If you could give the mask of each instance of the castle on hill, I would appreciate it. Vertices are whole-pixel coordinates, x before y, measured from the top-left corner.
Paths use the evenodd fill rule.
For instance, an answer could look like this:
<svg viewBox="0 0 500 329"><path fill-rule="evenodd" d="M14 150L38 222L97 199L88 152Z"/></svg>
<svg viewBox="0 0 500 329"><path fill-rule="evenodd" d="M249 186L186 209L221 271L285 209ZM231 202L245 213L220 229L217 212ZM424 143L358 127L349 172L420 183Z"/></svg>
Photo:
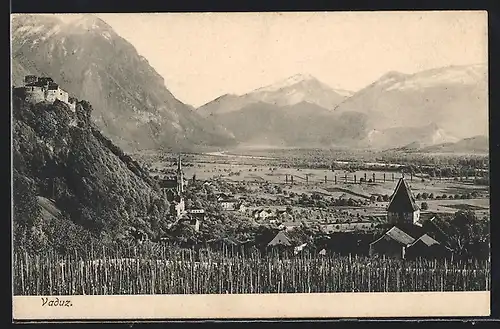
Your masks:
<svg viewBox="0 0 500 329"><path fill-rule="evenodd" d="M24 79L24 83L23 87L15 88L15 91L21 95L28 102L35 104L45 101L53 103L54 101L58 100L68 105L71 111L75 112L76 106L76 99L69 97L69 93L60 88L58 84L54 82L52 78L48 77L39 77L32 75L27 75Z"/></svg>

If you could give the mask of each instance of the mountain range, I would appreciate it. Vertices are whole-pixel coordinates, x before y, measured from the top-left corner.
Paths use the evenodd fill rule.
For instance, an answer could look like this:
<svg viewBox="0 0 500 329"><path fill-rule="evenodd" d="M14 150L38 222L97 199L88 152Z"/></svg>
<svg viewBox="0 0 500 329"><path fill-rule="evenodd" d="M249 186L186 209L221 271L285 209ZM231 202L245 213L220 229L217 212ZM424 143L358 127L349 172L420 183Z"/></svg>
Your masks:
<svg viewBox="0 0 500 329"><path fill-rule="evenodd" d="M354 93L331 88L312 76L299 74L273 84L242 95L224 95L196 109L202 116L214 118L234 134L239 143L247 144L283 146L340 146L383 149L395 148L418 142L421 147L456 142L461 139L481 135L488 136L487 77L487 65L472 65L468 66L451 66L409 74L389 72L368 86Z"/></svg>
<svg viewBox="0 0 500 329"><path fill-rule="evenodd" d="M153 148L188 148L198 145L210 145L221 146L230 145L234 139L231 133L208 118L203 118L195 112L191 106L183 103L173 96L166 87L163 79L136 50L130 43L121 37L104 21L93 15L83 15L71 20L62 19L58 16L32 15L15 15L12 20L12 81L15 86L22 85L24 76L28 74L51 77L65 90L78 99L88 100L94 107L93 117L98 127L118 145L129 150Z"/></svg>
<svg viewBox="0 0 500 329"><path fill-rule="evenodd" d="M72 95L93 104L93 118L97 126L115 143L126 150L167 148L188 149L207 146L226 148L244 145L255 145L297 147L342 147L386 149L399 148L418 143L419 148L457 142L463 139L488 135L488 106L487 65L452 66L433 69L411 74L389 72L359 91L349 91L331 87L309 74L297 74L241 95L225 94L196 109L178 100L167 88L163 79L136 50L130 43L121 37L105 22L93 15L84 15L74 20L62 20L58 16L20 15L12 18L12 80L14 85L22 85L24 75L50 76Z"/></svg>
<svg viewBox="0 0 500 329"><path fill-rule="evenodd" d="M334 89L309 74L297 74L277 82L255 90L240 96L232 94L226 94L198 108L197 112L206 117L233 112L252 104L261 103L274 105L278 107L294 106L301 103L307 103L316 105L330 110L353 94L352 92L344 90Z"/></svg>
<svg viewBox="0 0 500 329"><path fill-rule="evenodd" d="M453 143L453 142L444 143L422 147L420 144L415 142L400 149L407 152L440 153L473 154L487 154L489 151L489 142L487 137L481 135L468 138L465 138Z"/></svg>

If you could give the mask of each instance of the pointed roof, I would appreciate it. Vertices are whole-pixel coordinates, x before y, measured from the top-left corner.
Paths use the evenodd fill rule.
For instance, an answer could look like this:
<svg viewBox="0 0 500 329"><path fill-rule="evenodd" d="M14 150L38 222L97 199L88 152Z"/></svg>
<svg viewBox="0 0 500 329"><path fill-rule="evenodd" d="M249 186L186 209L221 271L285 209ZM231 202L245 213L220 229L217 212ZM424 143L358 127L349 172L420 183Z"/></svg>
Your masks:
<svg viewBox="0 0 500 329"><path fill-rule="evenodd" d="M413 243L415 239L400 229L395 226L394 226L378 239L369 244L374 244L381 240L385 238L389 238L401 244L406 246Z"/></svg>
<svg viewBox="0 0 500 329"><path fill-rule="evenodd" d="M287 246L291 246L292 244L290 240L283 231L279 231L275 237L269 242L267 246L275 246L280 245Z"/></svg>
<svg viewBox="0 0 500 329"><path fill-rule="evenodd" d="M419 238L414 241L411 245L412 246L418 243L419 242L423 243L427 246L430 246L435 245L440 243L430 236L426 234L424 234Z"/></svg>
<svg viewBox="0 0 500 329"><path fill-rule="evenodd" d="M398 182L394 192L391 197L391 199L387 211L390 212L400 213L401 212L413 212L420 209L418 205L416 204L415 199L408 184L407 184L406 180L402 177Z"/></svg>

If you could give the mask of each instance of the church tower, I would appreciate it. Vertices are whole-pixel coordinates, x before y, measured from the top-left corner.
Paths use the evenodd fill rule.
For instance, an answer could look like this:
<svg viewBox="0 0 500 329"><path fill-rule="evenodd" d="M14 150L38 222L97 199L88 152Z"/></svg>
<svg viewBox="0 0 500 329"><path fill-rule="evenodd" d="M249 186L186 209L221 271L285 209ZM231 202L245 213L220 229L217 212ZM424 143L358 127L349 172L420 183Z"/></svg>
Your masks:
<svg viewBox="0 0 500 329"><path fill-rule="evenodd" d="M180 152L178 157L177 176L177 191L179 196L183 196L182 195L184 191L184 179L182 169L181 156Z"/></svg>
<svg viewBox="0 0 500 329"><path fill-rule="evenodd" d="M415 224L419 222L420 216L420 207L416 204L415 199L409 186L404 177L400 178L392 196L389 204L387 208L387 217L389 222L394 224L401 223L410 223Z"/></svg>

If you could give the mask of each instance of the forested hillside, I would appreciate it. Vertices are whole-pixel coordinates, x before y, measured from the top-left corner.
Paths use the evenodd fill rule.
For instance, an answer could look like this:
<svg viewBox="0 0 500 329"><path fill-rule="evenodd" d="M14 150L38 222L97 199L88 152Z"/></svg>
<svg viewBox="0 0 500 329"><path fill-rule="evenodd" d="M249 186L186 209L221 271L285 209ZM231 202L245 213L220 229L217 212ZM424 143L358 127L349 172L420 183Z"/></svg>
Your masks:
<svg viewBox="0 0 500 329"><path fill-rule="evenodd" d="M151 238L160 234L168 227L168 202L143 168L102 134L91 121L92 106L86 101L77 102L75 114L63 102L28 104L21 97L13 96L13 165L14 241L15 245L37 250L53 248L61 252L70 249L88 247L92 241L94 245L124 243L132 241L141 232Z"/></svg>

